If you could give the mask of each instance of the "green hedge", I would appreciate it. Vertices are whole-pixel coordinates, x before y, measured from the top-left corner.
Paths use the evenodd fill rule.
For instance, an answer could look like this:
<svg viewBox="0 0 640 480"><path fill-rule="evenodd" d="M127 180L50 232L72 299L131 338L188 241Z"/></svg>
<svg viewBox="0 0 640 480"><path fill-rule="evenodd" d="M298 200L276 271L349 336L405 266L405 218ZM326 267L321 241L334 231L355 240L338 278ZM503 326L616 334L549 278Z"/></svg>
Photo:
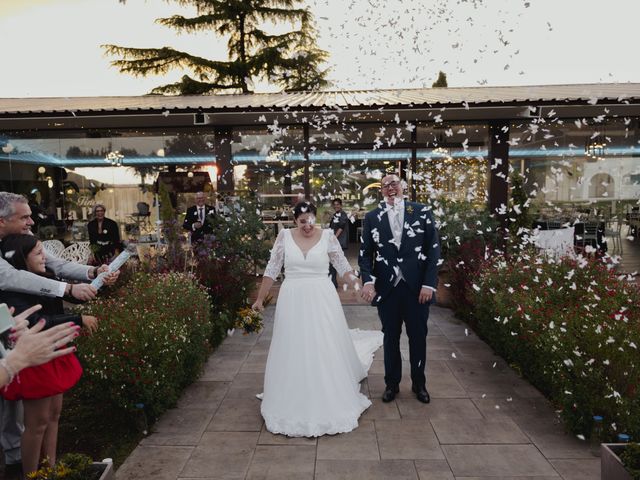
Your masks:
<svg viewBox="0 0 640 480"><path fill-rule="evenodd" d="M175 404L183 388L197 378L210 351L209 340L213 326L210 311L210 297L193 276L178 273L154 274L138 272L126 286L108 298L100 299L83 307L83 313L98 316L100 329L94 335L81 337L78 342L78 355L85 371L73 394L82 401L131 413L135 412L135 404L144 404L147 415L154 419Z"/></svg>
<svg viewBox="0 0 640 480"><path fill-rule="evenodd" d="M473 305L472 318L480 335L505 359L516 364L527 378L558 406L569 430L577 434L590 435L593 415L601 415L605 418L606 434L610 439L622 431L634 438L640 438L640 399L638 392L640 377L640 292L636 285L615 274L601 260L593 259L564 260L553 263L533 255L507 261L502 256L488 260L475 278L470 298Z"/></svg>

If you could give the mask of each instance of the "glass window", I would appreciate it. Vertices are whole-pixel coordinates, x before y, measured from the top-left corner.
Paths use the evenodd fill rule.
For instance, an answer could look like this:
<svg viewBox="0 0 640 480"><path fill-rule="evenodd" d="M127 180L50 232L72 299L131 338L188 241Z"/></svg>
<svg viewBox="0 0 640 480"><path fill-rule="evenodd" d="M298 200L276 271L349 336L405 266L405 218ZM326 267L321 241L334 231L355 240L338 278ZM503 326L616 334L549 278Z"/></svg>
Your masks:
<svg viewBox="0 0 640 480"><path fill-rule="evenodd" d="M510 136L510 160L512 169L525 175L527 191L531 194L533 209L545 215L568 213L578 210L597 210L606 215L612 215L626 210L640 198L640 164L636 157L638 149L637 119L611 119L599 118L586 120L564 121L555 119L550 122L543 118L525 122L519 122L512 125Z"/></svg>

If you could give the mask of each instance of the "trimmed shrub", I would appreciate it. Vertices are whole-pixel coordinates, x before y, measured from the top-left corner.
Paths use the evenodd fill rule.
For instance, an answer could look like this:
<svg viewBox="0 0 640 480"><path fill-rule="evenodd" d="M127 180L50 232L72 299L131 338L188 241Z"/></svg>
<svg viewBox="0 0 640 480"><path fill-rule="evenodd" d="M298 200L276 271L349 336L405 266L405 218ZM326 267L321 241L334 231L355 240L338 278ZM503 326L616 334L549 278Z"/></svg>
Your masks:
<svg viewBox="0 0 640 480"><path fill-rule="evenodd" d="M593 415L603 415L606 428L605 437L613 438L615 432L625 432L637 439L640 435L640 399L638 392L640 381L640 292L636 286L618 276L601 261L594 259L565 259L555 262L535 256L509 260L496 256L484 265L472 286L473 319L479 333L505 359L516 364L526 377L561 409L561 416L570 431L588 437L591 433Z"/></svg>
<svg viewBox="0 0 640 480"><path fill-rule="evenodd" d="M194 277L181 273L153 274L139 272L117 295L82 306L82 313L94 315L100 320L100 328L94 335L80 337L78 344L78 355L85 373L72 393L85 403L111 407L123 412L134 413L136 404L143 404L147 414L153 419L175 404L183 388L197 378L210 351L209 339L212 331L209 296Z"/></svg>

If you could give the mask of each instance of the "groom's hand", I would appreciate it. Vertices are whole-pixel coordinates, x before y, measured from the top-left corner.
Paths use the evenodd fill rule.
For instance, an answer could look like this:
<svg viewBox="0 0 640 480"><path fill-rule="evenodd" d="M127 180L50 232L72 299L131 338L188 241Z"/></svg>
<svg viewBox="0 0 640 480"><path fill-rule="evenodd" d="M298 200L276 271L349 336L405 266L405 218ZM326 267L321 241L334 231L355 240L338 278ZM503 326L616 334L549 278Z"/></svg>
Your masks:
<svg viewBox="0 0 640 480"><path fill-rule="evenodd" d="M424 304L428 302L432 299L433 295L433 290L429 288L425 287L422 287L419 294L419 302L420 304Z"/></svg>
<svg viewBox="0 0 640 480"><path fill-rule="evenodd" d="M371 302L372 302L376 295L375 288L373 283L368 283L362 287L361 293L361 297L366 301L370 303Z"/></svg>

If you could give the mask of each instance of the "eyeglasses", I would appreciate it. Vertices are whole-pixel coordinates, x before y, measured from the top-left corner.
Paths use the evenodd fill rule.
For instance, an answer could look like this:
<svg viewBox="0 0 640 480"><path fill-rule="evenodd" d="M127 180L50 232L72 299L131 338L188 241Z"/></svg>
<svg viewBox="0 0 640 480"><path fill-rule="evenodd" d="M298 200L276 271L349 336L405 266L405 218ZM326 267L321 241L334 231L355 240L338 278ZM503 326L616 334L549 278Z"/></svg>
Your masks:
<svg viewBox="0 0 640 480"><path fill-rule="evenodd" d="M389 182L382 184L382 189L394 188L397 187L400 183L397 181L393 181Z"/></svg>
<svg viewBox="0 0 640 480"><path fill-rule="evenodd" d="M97 209L96 208L95 213L103 213L106 211L102 209Z"/></svg>

